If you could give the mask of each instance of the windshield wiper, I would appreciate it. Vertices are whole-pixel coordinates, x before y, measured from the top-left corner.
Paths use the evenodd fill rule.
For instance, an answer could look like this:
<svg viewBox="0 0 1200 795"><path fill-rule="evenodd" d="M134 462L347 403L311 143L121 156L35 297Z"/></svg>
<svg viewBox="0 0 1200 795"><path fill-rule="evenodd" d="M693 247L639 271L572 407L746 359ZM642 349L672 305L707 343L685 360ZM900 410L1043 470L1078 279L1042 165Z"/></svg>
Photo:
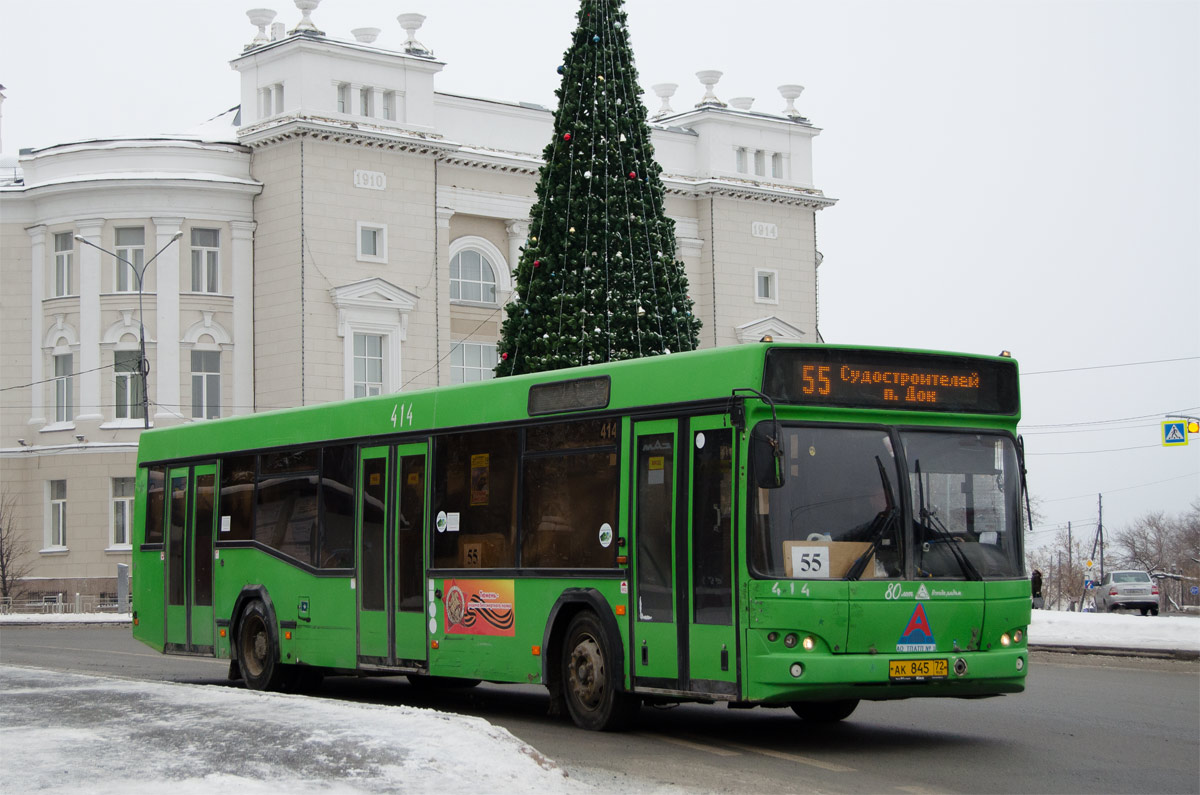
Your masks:
<svg viewBox="0 0 1200 795"><path fill-rule="evenodd" d="M955 538L927 506L925 501L923 484L919 460L917 460L914 467L918 483L919 507L919 523L923 530L930 531L939 537L947 546L963 573L969 579L979 581L984 578L959 547ZM928 542L924 541L922 547L923 551L928 551Z"/></svg>
<svg viewBox="0 0 1200 795"><path fill-rule="evenodd" d="M844 579L852 581L859 579L886 532L892 525L897 514L890 484L885 468L879 456L875 456L885 494L887 507L877 515L871 526L870 542L868 548L854 562L847 571Z"/></svg>

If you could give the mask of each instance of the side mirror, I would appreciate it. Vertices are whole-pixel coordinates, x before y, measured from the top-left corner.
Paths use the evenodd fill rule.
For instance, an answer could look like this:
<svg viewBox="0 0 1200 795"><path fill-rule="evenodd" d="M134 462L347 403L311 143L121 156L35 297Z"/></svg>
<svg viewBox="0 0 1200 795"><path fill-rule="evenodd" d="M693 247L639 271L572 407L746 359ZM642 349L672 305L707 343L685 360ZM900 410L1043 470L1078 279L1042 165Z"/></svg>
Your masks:
<svg viewBox="0 0 1200 795"><path fill-rule="evenodd" d="M773 423L762 422L757 425L751 433L750 444L750 456L755 485L765 489L777 489L785 484L783 443L775 433L777 426Z"/></svg>

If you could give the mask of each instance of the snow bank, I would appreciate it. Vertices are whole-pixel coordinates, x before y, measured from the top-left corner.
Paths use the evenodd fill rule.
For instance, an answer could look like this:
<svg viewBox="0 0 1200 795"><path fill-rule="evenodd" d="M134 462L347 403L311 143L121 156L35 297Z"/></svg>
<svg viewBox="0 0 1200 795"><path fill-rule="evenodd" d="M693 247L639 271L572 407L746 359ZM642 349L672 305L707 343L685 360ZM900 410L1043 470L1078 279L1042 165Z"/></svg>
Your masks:
<svg viewBox="0 0 1200 795"><path fill-rule="evenodd" d="M1087 647L1094 646L1130 649L1186 650L1200 651L1200 618L1189 616L1143 616L1131 614L1081 613L1034 610L1028 636L1029 643L1036 645Z"/></svg>
<svg viewBox="0 0 1200 795"><path fill-rule="evenodd" d="M209 795L213 792L264 793L329 793L426 792L449 793L510 792L562 793L588 790L533 748L485 720L410 707L357 704L282 694L264 694L243 689L122 680L0 665L0 778L7 793L39 791L136 794L170 792L174 795Z"/></svg>

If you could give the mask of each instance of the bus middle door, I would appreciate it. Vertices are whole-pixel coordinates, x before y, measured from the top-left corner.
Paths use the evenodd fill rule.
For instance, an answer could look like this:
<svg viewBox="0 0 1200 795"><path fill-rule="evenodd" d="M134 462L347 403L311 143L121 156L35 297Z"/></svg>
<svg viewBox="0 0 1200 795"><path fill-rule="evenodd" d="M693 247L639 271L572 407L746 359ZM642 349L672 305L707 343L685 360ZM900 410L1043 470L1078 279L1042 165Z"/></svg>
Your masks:
<svg viewBox="0 0 1200 795"><path fill-rule="evenodd" d="M397 446L397 495L395 512L396 540L397 601L394 616L394 657L401 666L424 662L427 657L427 632L422 586L425 580L424 530L428 525L426 518L426 442Z"/></svg>
<svg viewBox="0 0 1200 795"><path fill-rule="evenodd" d="M676 475L677 420L638 421L634 425L635 470L631 525L634 529L634 596L632 606L634 613L631 667L635 685L670 690L682 690L679 649L680 620L677 615L676 534L677 482ZM687 614L682 616L682 625L686 630Z"/></svg>

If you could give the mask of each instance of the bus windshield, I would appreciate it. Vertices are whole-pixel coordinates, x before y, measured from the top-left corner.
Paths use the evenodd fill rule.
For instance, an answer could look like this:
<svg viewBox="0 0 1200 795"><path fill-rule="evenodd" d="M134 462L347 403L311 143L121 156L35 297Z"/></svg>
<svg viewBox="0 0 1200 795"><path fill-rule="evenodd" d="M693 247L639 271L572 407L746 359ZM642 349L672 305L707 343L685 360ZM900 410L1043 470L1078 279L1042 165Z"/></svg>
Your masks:
<svg viewBox="0 0 1200 795"><path fill-rule="evenodd" d="M749 533L752 570L761 577L816 579L938 578L964 580L1012 578L1021 576L1019 476L1015 446L1010 436L993 434L835 427L782 425L779 432L784 455L784 486L774 489L756 488ZM906 466L902 468L894 451L897 441L903 448Z"/></svg>
<svg viewBox="0 0 1200 795"><path fill-rule="evenodd" d="M901 433L909 472L909 492L913 518L915 575L919 578L985 579L1018 577L1022 572L1020 542L1020 479L1015 446L1010 437L994 434L929 432L909 432Z"/></svg>

